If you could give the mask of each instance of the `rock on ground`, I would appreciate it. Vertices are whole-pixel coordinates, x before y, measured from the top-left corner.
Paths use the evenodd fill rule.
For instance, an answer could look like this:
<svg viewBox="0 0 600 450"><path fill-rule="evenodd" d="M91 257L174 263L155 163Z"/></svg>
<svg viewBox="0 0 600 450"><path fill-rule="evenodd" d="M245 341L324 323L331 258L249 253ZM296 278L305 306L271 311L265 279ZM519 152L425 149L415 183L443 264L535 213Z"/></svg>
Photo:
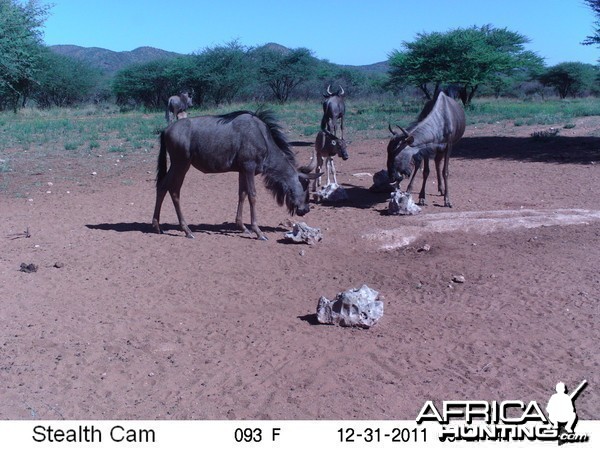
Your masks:
<svg viewBox="0 0 600 450"><path fill-rule="evenodd" d="M293 223L293 230L285 234L284 237L285 239L290 240L297 243L306 243L310 245L313 245L322 240L322 234L320 228L314 228L309 226L303 222L298 223Z"/></svg>
<svg viewBox="0 0 600 450"><path fill-rule="evenodd" d="M337 324L343 326L355 326L364 328L368 328L376 324L383 315L384 305L379 293L364 284L360 289L351 289L337 294L335 300L331 301L323 296L319 299L317 309L317 319L319 323L326 324Z"/></svg>
<svg viewBox="0 0 600 450"><path fill-rule="evenodd" d="M410 194L406 192L403 192L398 189L393 192L389 201L388 207L388 211L390 215L412 215L417 214L421 212L421 208L414 203Z"/></svg>
<svg viewBox="0 0 600 450"><path fill-rule="evenodd" d="M332 202L343 201L348 199L348 195L346 191L343 187L336 183L329 183L321 188L318 192L315 193L315 201L323 201Z"/></svg>

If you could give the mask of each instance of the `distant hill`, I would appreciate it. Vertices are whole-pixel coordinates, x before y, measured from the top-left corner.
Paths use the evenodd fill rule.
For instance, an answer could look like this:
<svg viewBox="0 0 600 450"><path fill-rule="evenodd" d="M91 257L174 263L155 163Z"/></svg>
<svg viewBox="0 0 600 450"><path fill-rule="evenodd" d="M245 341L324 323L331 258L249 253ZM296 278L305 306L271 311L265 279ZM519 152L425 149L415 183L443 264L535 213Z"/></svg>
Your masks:
<svg viewBox="0 0 600 450"><path fill-rule="evenodd" d="M88 63L93 67L100 69L108 74L113 74L126 67L133 64L150 62L156 60L181 56L180 54L151 47L140 47L130 51L117 52L101 48L93 47L83 47L72 45L55 45L48 47L55 53L71 57Z"/></svg>
<svg viewBox="0 0 600 450"><path fill-rule="evenodd" d="M389 63L385 61L367 65L354 66L356 65L347 65L343 67L348 67L356 69L366 73L377 74L384 74L388 72L389 68Z"/></svg>
<svg viewBox="0 0 600 450"><path fill-rule="evenodd" d="M106 49L94 47L82 47L74 45L54 45L49 47L53 51L59 54L71 57L88 63L93 67L98 68L110 75L111 75L132 64L145 63L161 59L183 56L182 54L167 51L151 47L140 47L130 51L117 52ZM386 73L389 67L387 61L366 65L359 66L347 65L342 66L360 70L366 73ZM284 53L291 51L287 47L274 43L267 43L264 47Z"/></svg>

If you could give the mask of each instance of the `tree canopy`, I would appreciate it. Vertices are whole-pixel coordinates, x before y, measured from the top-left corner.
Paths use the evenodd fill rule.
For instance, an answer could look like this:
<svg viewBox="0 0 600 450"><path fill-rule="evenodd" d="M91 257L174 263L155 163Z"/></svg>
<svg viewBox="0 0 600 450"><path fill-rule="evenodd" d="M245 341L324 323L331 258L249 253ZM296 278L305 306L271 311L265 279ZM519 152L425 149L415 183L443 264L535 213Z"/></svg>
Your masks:
<svg viewBox="0 0 600 450"><path fill-rule="evenodd" d="M24 3L16 0L0 0L0 97L16 110L18 101L26 97L31 88L31 84L35 82L37 67L43 47L41 28L47 15L49 6L40 6L37 0L30 0ZM0 105L1 108L7 105Z"/></svg>
<svg viewBox="0 0 600 450"><path fill-rule="evenodd" d="M595 29L593 35L587 36L583 43L585 45L600 45L600 0L584 0L586 4L590 7L596 16L596 20L594 23Z"/></svg>
<svg viewBox="0 0 600 450"><path fill-rule="evenodd" d="M540 81L546 86L550 86L555 88L561 99L571 96L576 96L594 90L597 78L599 73L597 67L592 65L579 62L564 62L548 68L540 77Z"/></svg>
<svg viewBox="0 0 600 450"><path fill-rule="evenodd" d="M539 71L543 66L543 59L532 52L525 50L524 46L529 40L521 34L503 28L499 29L487 25L482 27L460 28L446 32L419 33L415 42L403 42L404 51L394 50L389 57L390 69L389 73L391 86L413 85L421 89L428 98L432 98L443 86L453 86L458 89L460 97L464 104L468 105L481 85L497 83L504 77L511 76L524 71Z"/></svg>
<svg viewBox="0 0 600 450"><path fill-rule="evenodd" d="M267 85L277 100L281 103L286 102L295 88L301 83L309 79L316 69L317 63L316 59L312 56L311 51L305 48L300 48L290 51L283 51L264 47L254 53L257 63L258 77L261 82Z"/></svg>

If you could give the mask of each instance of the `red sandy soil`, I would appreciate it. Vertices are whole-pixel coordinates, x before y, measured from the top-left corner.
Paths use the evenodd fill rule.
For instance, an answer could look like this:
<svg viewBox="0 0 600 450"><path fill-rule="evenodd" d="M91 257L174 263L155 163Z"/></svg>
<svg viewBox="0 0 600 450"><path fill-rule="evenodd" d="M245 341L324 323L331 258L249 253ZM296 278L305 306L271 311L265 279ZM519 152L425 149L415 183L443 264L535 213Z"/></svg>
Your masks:
<svg viewBox="0 0 600 450"><path fill-rule="evenodd" d="M336 160L339 182L347 189L349 200L336 205L316 204L301 220L323 231L323 241L313 246L287 243L282 237L290 228L287 214L259 182L258 222L270 240L263 242L239 233L233 224L237 199L237 174L205 175L191 169L182 189L182 208L197 239L184 239L168 196L163 207L164 236L151 233L156 148L146 154L112 155L87 159L48 157L43 161L21 158L1 176L0 214L0 419L414 419L427 400L534 400L545 406L559 380L572 389L586 378L589 384L575 402L580 420L600 419L600 274L600 138L600 119L587 117L550 139L534 140L529 135L546 127L515 127L508 123L468 127L450 162L450 191L454 209L445 208L431 176L428 186L427 205L418 216L387 216L387 195L370 192L371 175L385 167L386 139L351 142L349 161ZM320 295L332 299L338 292L366 284L382 294L385 306L383 319L369 330L316 324L315 311ZM310 147L297 147L299 162L308 161ZM20 272L21 263L38 265L37 273ZM454 275L463 275L465 283L452 282Z"/></svg>

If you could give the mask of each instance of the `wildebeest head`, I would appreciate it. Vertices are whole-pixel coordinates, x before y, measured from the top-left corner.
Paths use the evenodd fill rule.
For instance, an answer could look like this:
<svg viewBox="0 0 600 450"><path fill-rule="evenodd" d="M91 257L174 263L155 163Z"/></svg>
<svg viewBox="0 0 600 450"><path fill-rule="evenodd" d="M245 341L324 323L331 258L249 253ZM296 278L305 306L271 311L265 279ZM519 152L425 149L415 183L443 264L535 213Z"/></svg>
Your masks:
<svg viewBox="0 0 600 450"><path fill-rule="evenodd" d="M194 91L190 92L186 91L181 93L180 94L179 96L186 109L192 106L193 106L192 100L193 92Z"/></svg>
<svg viewBox="0 0 600 450"><path fill-rule="evenodd" d="M339 87L341 88L334 93L332 93L330 89L332 85L328 85L327 90L328 91L324 94L322 95L326 98L329 98L333 96L336 96L341 97L345 95L345 92L342 86Z"/></svg>
<svg viewBox="0 0 600 450"><path fill-rule="evenodd" d="M325 136L325 143L323 147L329 154L331 156L337 155L343 159L343 160L347 160L349 157L347 150L347 145L345 140L336 136L332 133L326 130L321 130Z"/></svg>
<svg viewBox="0 0 600 450"><path fill-rule="evenodd" d="M392 130L391 125L389 125L389 129L392 134L393 135L388 144L387 151L387 166L390 183L398 182L402 181L404 176L410 177L411 173L410 160L404 162L404 158L399 157L403 149L411 145L414 141L414 137L410 135L403 128L398 127L401 132L397 133Z"/></svg>
<svg viewBox="0 0 600 450"><path fill-rule="evenodd" d="M308 165L299 167L297 168L299 184L302 190L295 189L292 187L286 198L286 203L291 216L295 213L299 216L303 216L310 211L309 202L309 186L310 180L315 179L322 175L322 173L312 173L317 166L316 150L314 151L312 159Z"/></svg>

